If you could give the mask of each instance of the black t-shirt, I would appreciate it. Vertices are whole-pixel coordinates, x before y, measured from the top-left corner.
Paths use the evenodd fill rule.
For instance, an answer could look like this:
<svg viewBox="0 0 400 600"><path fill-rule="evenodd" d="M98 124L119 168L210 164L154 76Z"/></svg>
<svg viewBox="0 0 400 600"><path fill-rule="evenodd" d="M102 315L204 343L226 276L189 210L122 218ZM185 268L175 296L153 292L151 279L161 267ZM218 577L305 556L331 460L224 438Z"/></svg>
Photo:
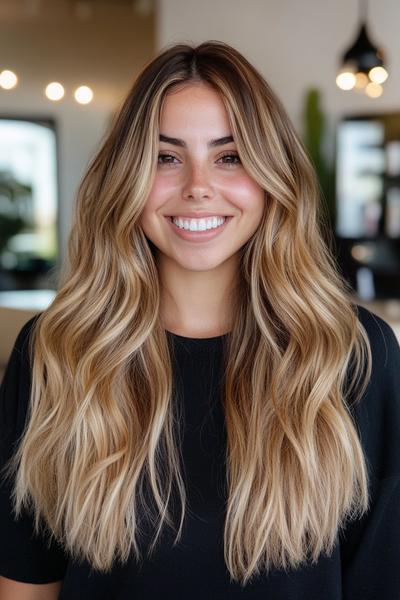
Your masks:
<svg viewBox="0 0 400 600"><path fill-rule="evenodd" d="M331 557L322 555L316 565L308 565L288 572L278 569L258 577L245 587L231 581L223 559L223 537L225 490L224 486L226 434L223 412L220 401L222 353L225 336L203 339L186 338L167 332L175 351L174 365L175 381L180 386L184 422L182 452L188 501L183 537L176 547L172 547L175 533L167 526L152 558L144 561L140 568L133 559L123 566L117 564L109 574L100 574L85 563L74 563L54 541L49 549L44 539L32 535L32 524L29 514L15 521L11 512L10 489L3 481L0 488L0 575L23 582L44 583L63 579L60 600L160 599L233 599L237 598L283 600L400 600L400 348L392 328L383 320L359 305L359 317L368 332L373 354L372 378L360 404L356 406L354 416L370 469L372 500L369 512L360 519L349 523L340 535ZM35 317L23 326L15 342L0 389L0 468L11 454L24 425L30 386L30 367L27 352L27 339Z"/></svg>

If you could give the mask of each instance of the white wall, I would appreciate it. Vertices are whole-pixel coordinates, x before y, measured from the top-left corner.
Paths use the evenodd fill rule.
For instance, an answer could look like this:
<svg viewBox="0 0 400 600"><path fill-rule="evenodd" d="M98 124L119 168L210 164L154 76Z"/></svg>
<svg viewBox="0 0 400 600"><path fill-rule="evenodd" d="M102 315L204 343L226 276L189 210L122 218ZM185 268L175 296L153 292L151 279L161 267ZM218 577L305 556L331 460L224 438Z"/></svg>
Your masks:
<svg viewBox="0 0 400 600"><path fill-rule="evenodd" d="M319 87L323 95L322 106L328 117L326 150L328 156L333 157L333 135L335 122L340 116L349 113L373 112L400 110L400 37L399 33L400 15L400 0L369 0L368 21L372 40L377 46L382 45L387 54L390 76L384 85L384 94L379 98L373 99L351 92L343 92L336 87L335 78L339 58L354 40L358 29L358 0L246 0L158 0L158 11L156 40L158 49L173 42L187 42L196 44L209 39L218 39L231 44L244 54L260 71L283 102L297 130L301 133L304 96L306 89L312 86Z"/></svg>
<svg viewBox="0 0 400 600"><path fill-rule="evenodd" d="M35 16L24 15L20 3L13 5L10 0L5 0L0 9L0 71L6 68L14 70L20 78L20 84L13 90L0 90L0 114L4 116L51 117L56 120L59 145L59 174L60 188L59 209L61 258L65 253L65 247L70 226L72 205L79 182L91 157L96 151L111 114L128 91L138 70L152 55L154 48L154 15L142 16L134 13L131 7L112 3L99 3L92 19L79 22L70 11L71 3L55 0L42 7L43 11ZM59 103L51 102L43 96L43 89L47 83L54 80L61 81L66 89L66 97ZM90 105L79 105L72 98L72 90L82 83L91 86L96 96Z"/></svg>

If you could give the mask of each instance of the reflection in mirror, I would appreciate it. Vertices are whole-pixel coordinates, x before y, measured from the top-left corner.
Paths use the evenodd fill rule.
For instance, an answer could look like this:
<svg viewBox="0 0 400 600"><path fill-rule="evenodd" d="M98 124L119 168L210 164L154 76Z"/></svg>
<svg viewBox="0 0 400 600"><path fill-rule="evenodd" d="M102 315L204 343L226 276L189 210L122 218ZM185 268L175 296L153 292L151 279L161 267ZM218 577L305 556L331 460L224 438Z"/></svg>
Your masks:
<svg viewBox="0 0 400 600"><path fill-rule="evenodd" d="M338 201L337 220L337 233L343 237L362 237L377 234L379 221L381 214L381 200L383 189L382 174L385 168L385 158L382 146L384 135L383 125L377 121L344 121L338 132L338 138L337 183L337 197Z"/></svg>
<svg viewBox="0 0 400 600"><path fill-rule="evenodd" d="M57 147L55 125L52 120L41 120L0 117L0 290L27 289L38 289L52 287L50 281L58 256L57 214L58 208Z"/></svg>
<svg viewBox="0 0 400 600"><path fill-rule="evenodd" d="M400 113L388 113L345 117L338 123L336 145L336 230L339 252L339 259L346 277L357 291L358 296L363 300L400 298Z"/></svg>
<svg viewBox="0 0 400 600"><path fill-rule="evenodd" d="M336 148L336 174L337 208L336 233L343 238L357 238L382 236L394 238L400 237L400 113L389 113L382 115L346 117L338 124Z"/></svg>

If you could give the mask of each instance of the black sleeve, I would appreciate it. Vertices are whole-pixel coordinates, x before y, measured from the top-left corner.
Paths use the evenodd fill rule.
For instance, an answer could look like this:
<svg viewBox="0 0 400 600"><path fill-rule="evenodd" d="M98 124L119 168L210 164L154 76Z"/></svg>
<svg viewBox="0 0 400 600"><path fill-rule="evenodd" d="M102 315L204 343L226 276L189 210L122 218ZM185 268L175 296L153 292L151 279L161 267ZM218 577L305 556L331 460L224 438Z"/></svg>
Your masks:
<svg viewBox="0 0 400 600"><path fill-rule="evenodd" d="M25 424L31 384L30 371L30 360L28 352L28 339L30 330L37 316L35 316L26 323L19 332L7 364L0 388L0 470L0 539L0 575L15 580L28 583L47 583L63 579L68 561L67 556L54 541L34 534L32 517L27 511L23 511L17 520L14 515L11 500L12 482L4 476L3 467L16 449Z"/></svg>
<svg viewBox="0 0 400 600"><path fill-rule="evenodd" d="M359 316L368 333L371 345L373 364L372 374L368 388L357 410L357 423L370 474L370 509L360 520L351 521L342 535L341 545L342 567L343 600L400 600L400 348L399 343L390 325L378 316L365 309L361 309Z"/></svg>

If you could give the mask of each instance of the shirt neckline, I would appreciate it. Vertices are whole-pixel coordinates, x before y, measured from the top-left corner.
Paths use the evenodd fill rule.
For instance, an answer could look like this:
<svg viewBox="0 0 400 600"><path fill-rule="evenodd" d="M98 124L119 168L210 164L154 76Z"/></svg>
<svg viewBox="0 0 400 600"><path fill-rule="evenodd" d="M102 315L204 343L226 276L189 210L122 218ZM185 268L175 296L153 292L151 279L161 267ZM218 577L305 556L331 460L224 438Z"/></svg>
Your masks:
<svg viewBox="0 0 400 600"><path fill-rule="evenodd" d="M176 338L182 341L191 342L195 342L199 343L204 342L204 343L218 341L216 340L221 340L225 338L229 335L230 332L220 335L211 337L201 338L197 338L179 335L168 330L165 330L167 334L173 338Z"/></svg>

